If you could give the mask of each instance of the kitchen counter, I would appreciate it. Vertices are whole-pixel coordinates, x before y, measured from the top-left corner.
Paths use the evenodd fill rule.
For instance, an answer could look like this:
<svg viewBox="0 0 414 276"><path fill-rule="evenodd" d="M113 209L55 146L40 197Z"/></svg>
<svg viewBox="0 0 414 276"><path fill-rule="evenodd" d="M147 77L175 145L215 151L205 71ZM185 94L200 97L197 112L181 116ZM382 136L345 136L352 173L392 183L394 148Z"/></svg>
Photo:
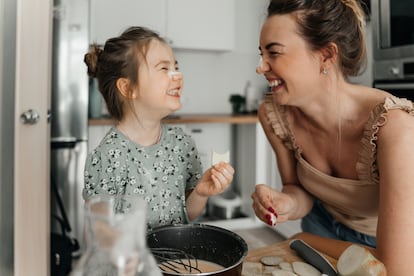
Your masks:
<svg viewBox="0 0 414 276"><path fill-rule="evenodd" d="M245 218L241 218L229 220L222 220L205 222L208 224L224 228L234 232L243 238L246 242L248 246L248 253L243 263L248 263L248 266L254 265L255 268L260 267L264 271L264 266L260 264L260 259L264 256L270 256L270 255L283 257L286 262L302 261L305 262L302 258L297 255L295 251L291 249L289 245L292 239L287 239L278 233L276 228L268 226L263 223L256 218L247 217ZM322 254L336 269L337 260L326 254Z"/></svg>
<svg viewBox="0 0 414 276"><path fill-rule="evenodd" d="M246 255L245 261L254 262L259 262L261 257L268 255L275 255L283 257L287 262L299 261L303 261L303 259L297 255L295 251L290 248L289 244L292 240L288 239L287 240L279 242L263 247L254 249L249 251L247 257ZM322 255L328 260L336 267L337 260L325 254Z"/></svg>
<svg viewBox="0 0 414 276"><path fill-rule="evenodd" d="M258 248L253 250L249 250L247 255L243 263L243 269L246 273L246 275L250 275L249 269L253 267L256 272L262 271L261 272L265 271L265 266L261 264L260 260L264 256L278 256L283 258L286 262L291 263L296 261L300 261L305 262L302 258L297 255L295 251L290 248L290 244L291 240L288 239L284 241L275 243L265 247ZM325 254L322 254L333 266L335 269L337 264L337 260Z"/></svg>
<svg viewBox="0 0 414 276"><path fill-rule="evenodd" d="M257 113L250 113L248 114L242 114L238 115L228 114L184 114L170 115L163 119L162 122L168 124L180 124L203 123L216 123L239 124L250 124L258 122ZM112 118L106 117L100 118L89 118L89 126L106 125L112 125L116 122Z"/></svg>

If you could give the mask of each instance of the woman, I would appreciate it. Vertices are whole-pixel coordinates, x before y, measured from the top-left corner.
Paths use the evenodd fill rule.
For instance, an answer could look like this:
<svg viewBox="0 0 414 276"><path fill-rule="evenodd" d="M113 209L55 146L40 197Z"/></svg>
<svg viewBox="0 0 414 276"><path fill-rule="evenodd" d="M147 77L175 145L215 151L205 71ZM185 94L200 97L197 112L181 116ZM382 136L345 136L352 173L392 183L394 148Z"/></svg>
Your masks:
<svg viewBox="0 0 414 276"><path fill-rule="evenodd" d="M271 91L259 109L259 119L276 156L283 185L281 192L261 183L252 195L254 212L263 221L273 225L272 217L277 217L278 224L290 220L302 219L303 231L334 240L348 241L332 243L336 257L352 242L370 247L374 255L385 264L389 275L409 275L414 269L410 254L414 246L414 238L410 231L414 228L414 213L412 206L414 199L414 170L410 167L414 156L414 109L411 101L394 97L387 92L351 83L349 77L358 75L364 67L366 60L364 29L364 14L358 0L273 0L268 7L268 16L262 27L259 48L262 58L256 71L267 79ZM317 238L318 242L311 244L318 248L321 238Z"/></svg>

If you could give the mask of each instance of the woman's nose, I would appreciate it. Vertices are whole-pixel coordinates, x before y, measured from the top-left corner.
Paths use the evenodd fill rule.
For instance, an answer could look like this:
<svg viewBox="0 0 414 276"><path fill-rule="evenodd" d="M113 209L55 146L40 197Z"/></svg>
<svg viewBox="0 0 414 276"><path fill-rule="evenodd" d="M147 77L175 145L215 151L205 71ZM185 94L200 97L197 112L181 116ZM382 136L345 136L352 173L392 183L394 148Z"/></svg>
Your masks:
<svg viewBox="0 0 414 276"><path fill-rule="evenodd" d="M264 58L260 57L258 65L256 68L256 73L258 74L262 74L269 70L269 67L267 63L263 61L263 59Z"/></svg>

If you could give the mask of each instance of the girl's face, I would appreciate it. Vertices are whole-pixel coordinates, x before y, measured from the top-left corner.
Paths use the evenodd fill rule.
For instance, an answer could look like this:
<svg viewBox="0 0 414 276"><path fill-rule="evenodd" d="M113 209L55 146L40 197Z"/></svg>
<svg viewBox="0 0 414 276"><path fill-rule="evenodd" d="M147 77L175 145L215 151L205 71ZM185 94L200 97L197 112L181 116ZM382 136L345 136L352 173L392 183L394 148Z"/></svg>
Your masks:
<svg viewBox="0 0 414 276"><path fill-rule="evenodd" d="M259 48L261 56L261 60L256 70L258 74L263 74L267 80L271 89L274 99L278 104L299 105L308 103L313 90L318 88L318 81L320 77L320 64L317 52L312 52L307 45L305 41L299 33L293 15L273 15L267 19L262 28L260 36L260 44Z"/></svg>
<svg viewBox="0 0 414 276"><path fill-rule="evenodd" d="M139 84L137 94L137 102L140 108L147 107L156 112L159 111L167 115L172 112L179 109L182 105L180 100L183 84L182 74L178 70L178 65L174 57L172 49L167 45L157 40L153 40L149 45L145 61L140 65L138 75Z"/></svg>

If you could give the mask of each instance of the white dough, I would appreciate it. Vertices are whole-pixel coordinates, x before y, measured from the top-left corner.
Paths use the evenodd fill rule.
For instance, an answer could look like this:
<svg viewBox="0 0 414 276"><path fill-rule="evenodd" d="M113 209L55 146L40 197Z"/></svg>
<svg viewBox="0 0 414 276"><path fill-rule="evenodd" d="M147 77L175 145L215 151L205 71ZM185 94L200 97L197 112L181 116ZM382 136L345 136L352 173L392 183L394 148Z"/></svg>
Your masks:
<svg viewBox="0 0 414 276"><path fill-rule="evenodd" d="M212 165L219 164L217 163L224 162L229 163L230 161L230 155L229 151L227 151L223 154L220 154L214 151L212 151Z"/></svg>

